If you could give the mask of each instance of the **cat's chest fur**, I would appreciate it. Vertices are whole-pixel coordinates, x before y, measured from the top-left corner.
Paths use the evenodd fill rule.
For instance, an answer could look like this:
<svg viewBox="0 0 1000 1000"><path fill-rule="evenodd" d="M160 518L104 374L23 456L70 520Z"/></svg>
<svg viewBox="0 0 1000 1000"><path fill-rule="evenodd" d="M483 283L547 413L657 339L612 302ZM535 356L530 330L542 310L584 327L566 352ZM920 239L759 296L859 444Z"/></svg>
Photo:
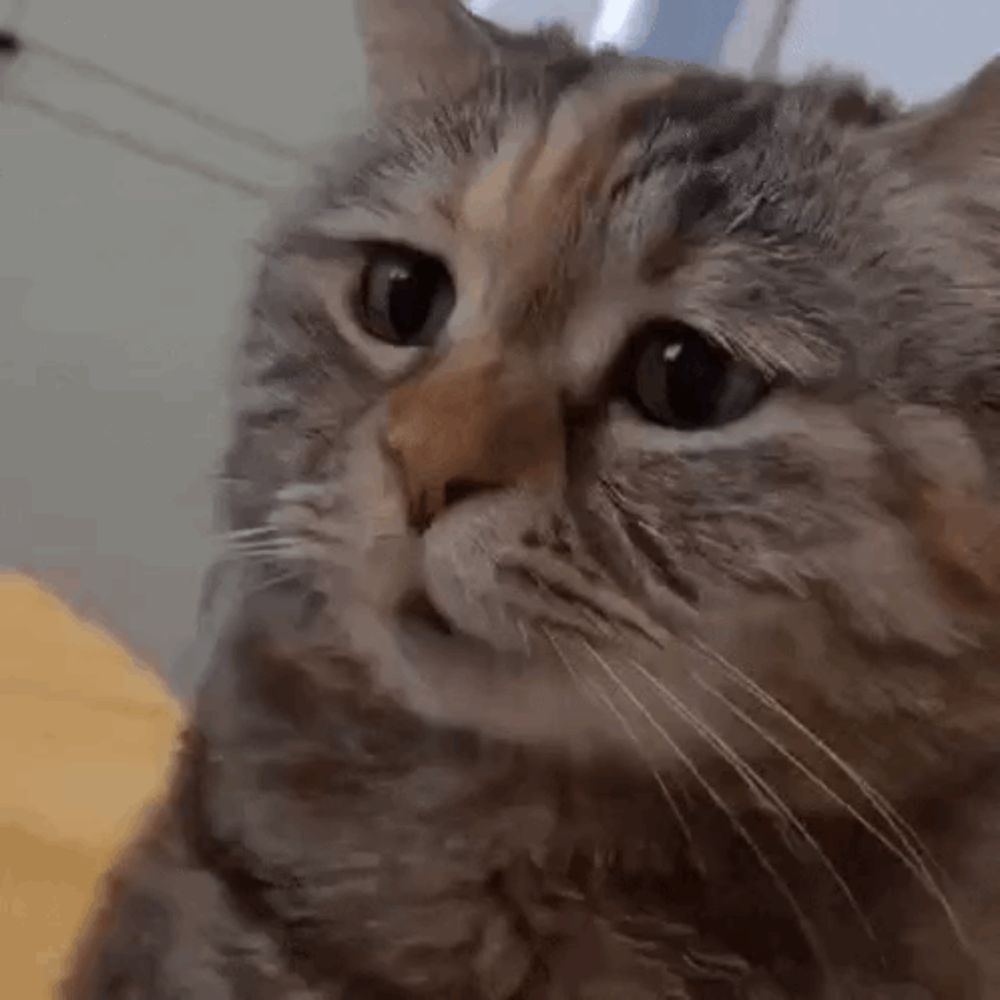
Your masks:
<svg viewBox="0 0 1000 1000"><path fill-rule="evenodd" d="M763 865L738 832L746 818L709 815L703 804L666 802L653 780L594 764L574 766L423 726L389 706L367 707L339 696L341 717L334 722L328 706L285 683L281 700L265 718L246 702L208 737L192 736L179 767L174 797L122 874L110 937L97 968L83 963L74 998L141 996L156 1000L190 989L193 996L309 999L423 997L615 1000L842 997L848 1000L990 997L956 952L946 927L917 891L875 877L877 856L857 860L857 905L874 923L872 932L888 949L872 944L849 906L818 875L820 865L769 862L783 846L759 825L749 831L766 853ZM989 820L979 814L956 821L970 845L970 871L976 871L989 839ZM815 945L838 970L836 984L824 984ZM139 993L110 990L116 982L144 985Z"/></svg>

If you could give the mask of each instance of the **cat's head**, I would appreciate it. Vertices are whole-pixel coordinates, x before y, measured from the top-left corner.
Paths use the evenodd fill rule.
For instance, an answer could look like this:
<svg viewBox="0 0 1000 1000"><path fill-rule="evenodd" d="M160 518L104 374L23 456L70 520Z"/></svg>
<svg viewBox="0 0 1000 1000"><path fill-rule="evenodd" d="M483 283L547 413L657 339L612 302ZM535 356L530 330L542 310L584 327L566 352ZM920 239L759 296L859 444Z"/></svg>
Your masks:
<svg viewBox="0 0 1000 1000"><path fill-rule="evenodd" d="M309 570L338 607L361 651L422 710L517 738L599 745L679 774L733 770L733 752L820 802L830 798L796 761L836 788L849 771L896 796L965 767L1000 733L1000 680L994 619L1000 576L1000 63L939 104L904 113L854 81L824 77L786 86L581 49L559 30L522 38L495 29L450 0L371 0L358 4L375 105L370 130L346 143L276 235L255 300L237 395L238 433L229 458L228 513L244 539L278 533L260 552Z"/></svg>

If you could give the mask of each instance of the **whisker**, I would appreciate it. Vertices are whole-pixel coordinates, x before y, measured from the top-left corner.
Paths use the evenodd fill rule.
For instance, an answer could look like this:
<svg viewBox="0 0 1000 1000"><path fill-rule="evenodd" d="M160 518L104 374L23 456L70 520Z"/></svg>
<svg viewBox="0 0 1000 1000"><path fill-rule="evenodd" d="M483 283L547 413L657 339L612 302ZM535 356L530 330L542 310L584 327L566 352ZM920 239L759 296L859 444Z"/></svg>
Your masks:
<svg viewBox="0 0 1000 1000"><path fill-rule="evenodd" d="M681 642L694 653L710 660L725 671L733 680L759 702L783 719L797 732L808 740L850 780L899 842L899 852L894 854L942 907L957 936L965 944L967 937L940 883L930 869L931 863L940 872L940 866L934 863L916 831L882 794L875 789L863 776L789 710L729 659L696 636L678 637L648 618L640 627L641 633L664 652L668 643ZM688 675L696 678L695 672L687 668Z"/></svg>
<svg viewBox="0 0 1000 1000"><path fill-rule="evenodd" d="M222 533L222 539L240 541L250 539L254 539L274 534L277 529L272 525L267 524L248 528L230 530Z"/></svg>
<svg viewBox="0 0 1000 1000"><path fill-rule="evenodd" d="M873 942L877 939L870 921L863 911L848 883L806 825L787 803L745 759L703 719L661 681L640 663L630 658L626 660L688 724L726 760L750 790L763 797L785 822L789 824L816 855L854 912L866 934Z"/></svg>
<svg viewBox="0 0 1000 1000"><path fill-rule="evenodd" d="M542 631L552 647L557 657L567 670L577 687L594 698L610 713L627 737L632 742L677 821L686 841L690 844L692 840L691 830L675 797L667 785L659 771L653 764L644 750L641 741L629 721L599 685L576 668L565 655L562 646L551 632L543 626Z"/></svg>
<svg viewBox="0 0 1000 1000"><path fill-rule="evenodd" d="M884 796L880 793L854 768L780 702L763 688L744 671L722 654L696 637L689 642L697 651L708 657L729 673L731 677L762 704L778 715L817 748L843 773L852 780L871 802L881 816L909 847L914 850L919 858L931 861L930 856L915 830Z"/></svg>
<svg viewBox="0 0 1000 1000"><path fill-rule="evenodd" d="M790 711L734 663L698 638L692 638L686 641L693 649L715 662L748 693L790 725L794 730L805 738L857 787L865 799L900 841L900 850L892 852L917 879L926 890L942 907L956 935L963 944L967 944L967 938L960 921L943 889L929 867L930 855L916 831L882 794L877 791L862 775ZM879 837L880 842L888 848L884 837Z"/></svg>
<svg viewBox="0 0 1000 1000"><path fill-rule="evenodd" d="M717 650L698 638L693 638L687 641L697 651L711 659L731 676L742 687L762 704L778 715L818 749L867 796L882 817L921 858L929 859L929 855L915 830L881 794L853 767L779 701L765 690L744 671Z"/></svg>
<svg viewBox="0 0 1000 1000"><path fill-rule="evenodd" d="M847 800L811 769L805 762L786 747L762 725L723 693L692 673L692 678L699 687L723 703L729 711L749 728L762 740L856 821L925 885L925 881L911 856L889 837L855 806Z"/></svg>
<svg viewBox="0 0 1000 1000"><path fill-rule="evenodd" d="M267 578L261 581L255 586L247 590L244 596L248 597L257 595L265 591L296 579L300 576L300 571L296 569L285 573L281 573Z"/></svg>
<svg viewBox="0 0 1000 1000"><path fill-rule="evenodd" d="M228 552L250 559L283 558L316 559L322 560L339 557L351 550L351 541L339 532L329 532L311 528L307 530L300 529L289 533L273 527L270 537L260 536L237 539L226 546Z"/></svg>
<svg viewBox="0 0 1000 1000"><path fill-rule="evenodd" d="M780 895L785 899L803 934L824 970L828 970L830 965L828 957L817 935L815 927L806 915L791 888L778 872L771 860L733 810L725 801L714 786L705 778L689 756L681 748L628 685L589 642L582 640L585 647L613 682L689 771L711 800L727 819L735 832L745 844L771 879Z"/></svg>
<svg viewBox="0 0 1000 1000"><path fill-rule="evenodd" d="M294 547L292 543L286 540L279 540L272 543L250 544L229 547L229 552L247 559L261 559L282 557L294 554Z"/></svg>

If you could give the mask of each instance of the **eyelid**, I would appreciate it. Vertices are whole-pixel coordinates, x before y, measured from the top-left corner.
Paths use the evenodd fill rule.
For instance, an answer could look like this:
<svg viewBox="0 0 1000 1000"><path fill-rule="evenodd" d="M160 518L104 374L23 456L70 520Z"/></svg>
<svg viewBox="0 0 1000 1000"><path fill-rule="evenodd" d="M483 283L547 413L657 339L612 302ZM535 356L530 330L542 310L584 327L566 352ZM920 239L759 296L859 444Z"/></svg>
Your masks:
<svg viewBox="0 0 1000 1000"><path fill-rule="evenodd" d="M369 259L377 255L395 255L401 258L418 257L435 259L451 274L450 268L447 260L443 255L410 241L404 240L387 240L383 238L359 238L354 241L355 249Z"/></svg>
<svg viewBox="0 0 1000 1000"><path fill-rule="evenodd" d="M774 384L820 385L834 379L841 368L842 356L827 345L817 345L818 350L813 350L800 338L774 336L769 343L761 343L762 338L742 327L740 337L727 336L707 325L703 325L698 328L709 341L728 353L736 360L756 370Z"/></svg>
<svg viewBox="0 0 1000 1000"><path fill-rule="evenodd" d="M282 239L281 248L282 252L289 257L303 258L317 264L336 262L350 262L358 256L359 244L356 240L308 230L302 230Z"/></svg>
<svg viewBox="0 0 1000 1000"><path fill-rule="evenodd" d="M309 223L305 230L313 241L320 245L325 242L332 246L399 245L446 260L453 247L454 233L431 215L417 217L389 205L384 213L358 204L327 210Z"/></svg>
<svg viewBox="0 0 1000 1000"><path fill-rule="evenodd" d="M336 238L358 241L368 238L379 238L393 241L401 235L401 221L407 221L412 228L412 221L400 216L394 209L391 214L377 211L370 207L359 205L350 205L326 210L309 223L309 229L318 234L323 234Z"/></svg>

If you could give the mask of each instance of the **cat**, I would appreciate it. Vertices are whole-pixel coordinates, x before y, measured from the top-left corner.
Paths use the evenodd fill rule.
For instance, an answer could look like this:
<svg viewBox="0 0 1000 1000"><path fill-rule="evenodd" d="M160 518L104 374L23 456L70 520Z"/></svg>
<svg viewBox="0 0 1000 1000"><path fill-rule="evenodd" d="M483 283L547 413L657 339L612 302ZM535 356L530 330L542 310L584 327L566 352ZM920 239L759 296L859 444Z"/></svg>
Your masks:
<svg viewBox="0 0 1000 1000"><path fill-rule="evenodd" d="M371 127L341 142L313 183L274 226L253 296L233 384L234 430L219 489L230 550L208 581L199 635L209 665L167 797L108 881L63 990L69 1000L417 998L607 1000L682 998L1000 998L1000 634L1000 60L939 102L908 110L857 80L824 74L793 83L740 79L701 68L584 49L558 27L515 35L474 16L455 0L366 0L357 11L370 74Z"/></svg>

